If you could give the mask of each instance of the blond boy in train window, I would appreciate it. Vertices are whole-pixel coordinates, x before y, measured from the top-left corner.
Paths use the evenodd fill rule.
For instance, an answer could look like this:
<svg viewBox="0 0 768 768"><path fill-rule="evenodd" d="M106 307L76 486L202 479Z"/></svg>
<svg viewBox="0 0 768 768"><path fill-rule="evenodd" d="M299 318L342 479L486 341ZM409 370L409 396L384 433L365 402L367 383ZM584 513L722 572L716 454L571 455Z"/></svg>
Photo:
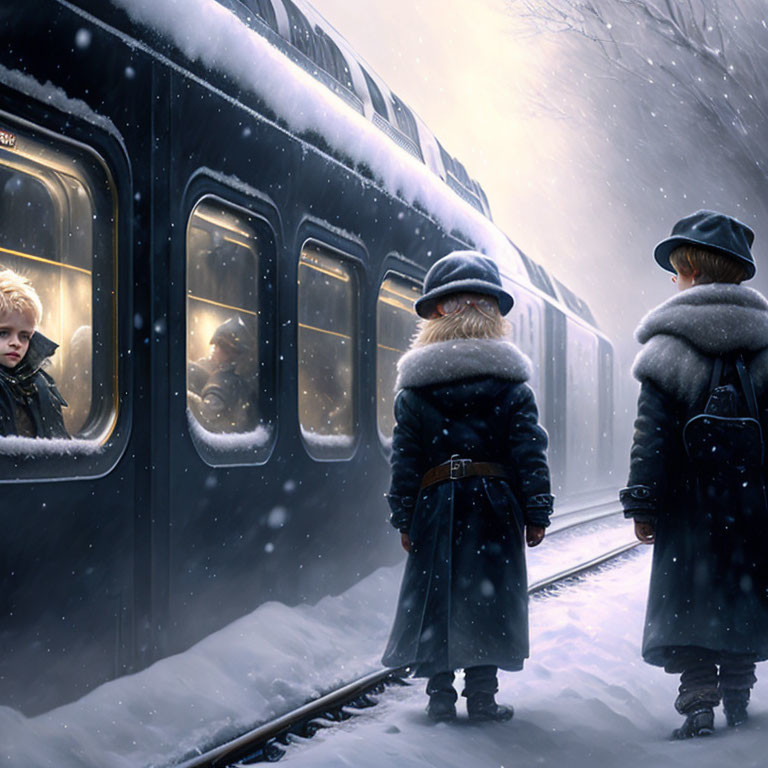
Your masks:
<svg viewBox="0 0 768 768"><path fill-rule="evenodd" d="M57 389L53 378L42 369L59 346L37 330L44 310L38 295L28 279L9 269L1 269L0 274L0 435L45 438L69 438L62 416L62 408L67 405Z"/></svg>

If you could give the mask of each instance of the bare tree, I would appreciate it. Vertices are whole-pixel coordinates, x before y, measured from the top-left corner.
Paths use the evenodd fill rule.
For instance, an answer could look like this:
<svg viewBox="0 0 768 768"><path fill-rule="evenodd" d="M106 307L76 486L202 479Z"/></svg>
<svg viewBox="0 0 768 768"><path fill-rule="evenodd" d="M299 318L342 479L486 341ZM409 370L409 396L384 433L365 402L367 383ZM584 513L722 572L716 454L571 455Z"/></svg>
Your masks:
<svg viewBox="0 0 768 768"><path fill-rule="evenodd" d="M703 144L697 140L696 145L709 151L725 153L755 190L765 191L764 171L768 166L768 16L764 0L507 0L514 11L538 32L569 37L571 42L580 41L582 54L598 54L587 61L583 56L579 64L590 67L596 78L621 78L624 95L647 107L645 114L651 123L663 113L662 131L674 132L684 123L699 122ZM605 80L600 80L600 88L585 89L583 80L577 83L580 94L591 100L593 108L604 106L606 98ZM653 125L641 126L654 133Z"/></svg>

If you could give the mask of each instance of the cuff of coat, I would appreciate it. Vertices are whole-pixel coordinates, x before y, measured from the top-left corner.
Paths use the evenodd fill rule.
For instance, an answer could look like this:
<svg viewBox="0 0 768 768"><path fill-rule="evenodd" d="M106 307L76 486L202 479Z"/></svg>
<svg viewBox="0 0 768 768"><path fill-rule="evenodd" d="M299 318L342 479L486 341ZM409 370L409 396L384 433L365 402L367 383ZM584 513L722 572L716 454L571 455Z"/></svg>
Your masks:
<svg viewBox="0 0 768 768"><path fill-rule="evenodd" d="M638 523L649 523L655 525L656 523L656 516L643 510L625 510L624 513L625 518L633 520Z"/></svg>
<svg viewBox="0 0 768 768"><path fill-rule="evenodd" d="M391 494L387 494L387 499L391 509L390 523L401 532L409 532L415 501L413 497L398 496Z"/></svg>
<svg viewBox="0 0 768 768"><path fill-rule="evenodd" d="M549 518L553 511L554 497L552 494L538 494L528 498L526 501L525 517L527 525L542 527L548 527L550 523Z"/></svg>
<svg viewBox="0 0 768 768"><path fill-rule="evenodd" d="M620 490L619 497L626 517L635 517L639 514L655 518L658 506L654 490L649 486L639 484L626 487Z"/></svg>

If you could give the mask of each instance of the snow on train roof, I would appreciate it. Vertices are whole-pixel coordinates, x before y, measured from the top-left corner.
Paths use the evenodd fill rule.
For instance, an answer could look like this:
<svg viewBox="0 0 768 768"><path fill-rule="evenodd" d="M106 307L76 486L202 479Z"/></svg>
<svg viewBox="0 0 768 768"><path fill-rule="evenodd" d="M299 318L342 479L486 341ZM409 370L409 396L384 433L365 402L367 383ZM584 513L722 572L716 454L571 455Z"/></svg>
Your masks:
<svg viewBox="0 0 768 768"><path fill-rule="evenodd" d="M177 0L111 0L112 4L125 10L133 21L147 26L172 41L187 58L224 73L255 94L296 133L318 132L335 151L348 156L356 163L367 165L388 193L424 208L447 232L458 232L473 242L477 248L496 257L503 272L529 282L524 266L503 233L470 204L460 198L422 163L403 149L399 148L380 130L361 114L350 108L339 98L216 0L186 0L182 13Z"/></svg>
<svg viewBox="0 0 768 768"><path fill-rule="evenodd" d="M503 232L462 196L455 183L451 186L359 112L354 109L319 80L291 59L226 7L228 0L185 0L184 13L179 12L178 0L110 0L112 4L125 10L134 21L145 25L172 41L187 58L228 75L259 98L297 134L316 132L336 151L371 169L377 182L390 194L426 211L449 233L458 233L480 250L494 257L502 273L539 290L592 324L594 320L589 311L578 311L546 285L550 280L542 278L543 267L520 255L520 251ZM380 86L384 85L353 51L347 41L305 0L293 0L314 24L321 24L324 32ZM423 149L450 157L417 115L413 115L418 125ZM455 160L461 174L467 171Z"/></svg>

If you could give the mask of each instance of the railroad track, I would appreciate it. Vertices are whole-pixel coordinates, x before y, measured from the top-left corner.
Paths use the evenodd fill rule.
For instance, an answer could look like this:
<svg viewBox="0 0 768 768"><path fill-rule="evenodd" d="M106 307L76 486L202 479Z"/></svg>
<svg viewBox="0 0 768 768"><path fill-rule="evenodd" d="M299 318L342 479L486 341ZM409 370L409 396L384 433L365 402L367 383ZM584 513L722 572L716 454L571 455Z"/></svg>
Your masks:
<svg viewBox="0 0 768 768"><path fill-rule="evenodd" d="M259 726L237 738L167 768L223 768L280 760L292 738L309 738L317 731L354 716L349 710L364 709L375 705L376 701L369 697L383 692L387 685L406 685L407 667L396 669L380 669L308 703L274 720ZM632 541L529 585L528 595L539 594L624 556L639 546L639 541ZM620 514L621 510L615 502L594 504L587 508L558 516L552 523L550 535Z"/></svg>

